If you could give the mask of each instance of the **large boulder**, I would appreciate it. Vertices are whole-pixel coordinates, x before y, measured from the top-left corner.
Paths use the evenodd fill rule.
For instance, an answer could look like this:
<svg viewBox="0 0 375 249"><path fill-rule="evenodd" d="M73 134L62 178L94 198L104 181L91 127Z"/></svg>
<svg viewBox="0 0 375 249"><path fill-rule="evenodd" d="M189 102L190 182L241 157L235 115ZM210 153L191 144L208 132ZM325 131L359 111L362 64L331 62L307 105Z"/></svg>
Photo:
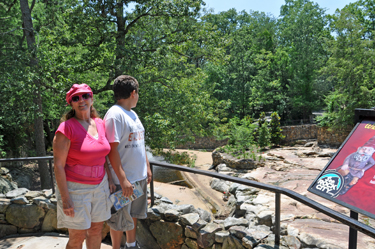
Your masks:
<svg viewBox="0 0 375 249"><path fill-rule="evenodd" d="M182 226L176 223L171 222L158 221L154 222L150 225L150 230L153 236L156 238L157 242L161 249L172 249L181 248L182 244L184 243L185 237L184 235Z"/></svg>
<svg viewBox="0 0 375 249"><path fill-rule="evenodd" d="M0 238L8 235L17 234L17 227L12 225L2 224L0 224Z"/></svg>
<svg viewBox="0 0 375 249"><path fill-rule="evenodd" d="M57 214L56 209L49 209L44 219L42 226L42 231L45 232L52 232L57 230Z"/></svg>
<svg viewBox="0 0 375 249"><path fill-rule="evenodd" d="M224 153L220 147L212 152L213 166L215 167L219 165L220 164L226 164L226 166L231 168L234 169L244 169L248 170L257 168L257 166L254 160L252 159L238 159L234 157L231 155Z"/></svg>
<svg viewBox="0 0 375 249"><path fill-rule="evenodd" d="M33 228L40 224L40 219L44 217L45 215L45 211L41 208L33 204L31 206L30 204L26 205L11 204L7 209L6 212L6 218L7 222L20 228L32 229Z"/></svg>
<svg viewBox="0 0 375 249"><path fill-rule="evenodd" d="M137 236L137 240L142 248L155 249L160 249L160 247L153 236L152 235L148 227L148 225L146 221L141 219L137 221L137 230L136 234Z"/></svg>
<svg viewBox="0 0 375 249"><path fill-rule="evenodd" d="M18 187L21 188L25 188L30 189L32 188L33 178L35 177L35 173L32 169L25 167L16 167L18 166L10 168L9 174L11 175L13 183L14 182L16 182Z"/></svg>
<svg viewBox="0 0 375 249"><path fill-rule="evenodd" d="M17 184L13 183L6 179L1 176L0 177L0 193L5 194L8 192L17 188Z"/></svg>

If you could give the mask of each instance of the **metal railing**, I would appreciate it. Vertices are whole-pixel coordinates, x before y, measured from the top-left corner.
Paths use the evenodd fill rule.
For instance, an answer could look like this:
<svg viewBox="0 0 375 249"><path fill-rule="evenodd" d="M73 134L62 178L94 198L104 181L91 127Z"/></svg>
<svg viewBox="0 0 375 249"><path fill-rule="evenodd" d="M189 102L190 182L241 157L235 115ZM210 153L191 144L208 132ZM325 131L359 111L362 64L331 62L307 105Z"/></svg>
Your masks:
<svg viewBox="0 0 375 249"><path fill-rule="evenodd" d="M269 191L275 193L275 222L274 226L275 240L275 245L280 245L280 220L281 198L281 194L285 195L336 220L348 226L353 229L369 236L375 239L375 229L362 223L357 220L358 214L351 211L351 218L343 214L333 210L317 202L291 190L250 180L226 175L214 172L205 171L187 167L170 164L150 161L151 171L153 171L153 166L167 167L165 168L176 170L197 174L208 176L257 188ZM350 233L349 238L349 249L356 249L357 239L356 234ZM153 179L150 184L151 206L154 206L154 192Z"/></svg>
<svg viewBox="0 0 375 249"><path fill-rule="evenodd" d="M49 162L49 168L51 180L51 184L52 192L55 193L54 182L53 165L52 167L53 156L48 156L46 157L34 157L16 158L5 158L1 159L0 157L0 163L10 162L27 161L41 161L48 160Z"/></svg>
<svg viewBox="0 0 375 249"><path fill-rule="evenodd" d="M280 244L280 220L281 198L282 194L287 196L336 220L348 226L353 230L358 231L375 239L375 229L362 223L357 220L358 214L351 211L351 218L343 214L333 210L317 202L306 197L291 190L250 180L226 175L214 172L207 171L171 164L167 163L155 162L150 160L151 172L154 166L164 167L169 169L182 171L190 173L198 174L216 178L257 188L269 191L275 193L275 221L274 225L275 241L276 246ZM0 163L3 162L31 161L40 160L48 160L49 164L51 179L53 194L55 191L53 184L53 168L52 164L53 156L48 157L38 157L16 158L10 158L0 159ZM357 239L356 234L349 234L349 249L356 249ZM150 185L151 205L152 207L154 204L154 182L152 178Z"/></svg>

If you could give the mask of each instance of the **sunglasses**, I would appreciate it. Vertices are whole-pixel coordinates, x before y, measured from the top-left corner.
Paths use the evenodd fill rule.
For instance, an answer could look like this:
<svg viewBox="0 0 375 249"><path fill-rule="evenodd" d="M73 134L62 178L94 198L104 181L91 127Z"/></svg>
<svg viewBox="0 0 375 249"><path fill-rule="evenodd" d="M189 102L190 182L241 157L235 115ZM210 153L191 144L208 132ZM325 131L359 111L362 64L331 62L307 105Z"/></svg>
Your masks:
<svg viewBox="0 0 375 249"><path fill-rule="evenodd" d="M86 100L91 98L93 96L89 93L85 93L85 94L73 96L71 99L72 102L77 102L81 100L81 96L82 98L82 99Z"/></svg>

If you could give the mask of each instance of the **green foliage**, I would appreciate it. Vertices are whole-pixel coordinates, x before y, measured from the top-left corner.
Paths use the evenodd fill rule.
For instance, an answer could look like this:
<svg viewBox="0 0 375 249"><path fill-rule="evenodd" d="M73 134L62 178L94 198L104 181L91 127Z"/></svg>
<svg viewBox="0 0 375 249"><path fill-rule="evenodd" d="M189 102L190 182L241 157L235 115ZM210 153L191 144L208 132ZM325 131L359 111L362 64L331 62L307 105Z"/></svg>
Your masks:
<svg viewBox="0 0 375 249"><path fill-rule="evenodd" d="M280 126L280 118L277 112L273 112L271 115L270 128L270 136L271 134L270 142L274 145L279 145L282 139L286 138L284 137L286 136L282 135L282 130Z"/></svg>
<svg viewBox="0 0 375 249"><path fill-rule="evenodd" d="M185 152L180 152L173 150L169 150L165 151L161 150L154 150L153 153L154 155L161 156L165 159L168 163L180 165L187 165L190 167L195 167L195 162L197 158L195 154L191 156L189 153Z"/></svg>
<svg viewBox="0 0 375 249"><path fill-rule="evenodd" d="M35 33L35 49L30 51L25 40L20 5L12 0L5 0L0 3L0 85L2 105L0 112L0 156L15 156L36 153L32 151L35 146L33 119L43 116L47 147L51 147L52 139L62 114L71 108L65 105L65 92L75 83L88 83L94 91L95 105L102 117L114 102L111 89L112 82L120 73L135 76L140 84L140 101L135 109L147 130L146 142L152 149L173 148L188 141L193 141L195 136L215 135L221 138L229 138L228 149L241 156L251 157L259 147L263 148L271 144L278 144L282 138L279 124L280 120L308 118L312 111L326 107L326 113L318 119L320 125L346 127L352 123L355 108L370 108L375 106L374 38L375 4L373 0L360 0L329 16L314 2L307 0L286 0L278 18L260 12L228 10L217 14L202 12L203 0L172 0L132 1L134 7L130 8L125 0L94 1L68 0L51 2L36 0L31 14ZM256 130L252 118L276 110L275 123L270 123L270 132L263 121ZM36 91L41 94L43 113L35 115L37 106L35 100ZM30 66L30 58L37 58L37 67Z"/></svg>
<svg viewBox="0 0 375 249"><path fill-rule="evenodd" d="M5 142L3 138L5 136L1 135L0 135L0 158L2 158L6 157L6 153L3 149L5 145ZM1 124L0 125L0 131L2 131L2 127L3 128ZM0 122L2 118L0 116ZM2 134L2 132L0 132L0 134Z"/></svg>
<svg viewBox="0 0 375 249"><path fill-rule="evenodd" d="M263 123L259 128L259 135L257 139L257 143L258 145L261 149L265 149L265 147L266 147L270 144L270 140L271 136L269 131L267 123Z"/></svg>
<svg viewBox="0 0 375 249"><path fill-rule="evenodd" d="M334 40L330 42L329 50L331 55L325 66L320 71L321 75L332 85L332 89L325 99L326 107L326 112L318 120L320 125L339 128L346 128L354 125L354 108L371 108L375 106L375 88L373 83L375 80L375 70L372 65L375 63L375 45L372 36L374 29L370 29L369 21L373 20L374 11L370 12L370 1L360 1L349 5L340 11L338 11L331 17L330 28L336 35Z"/></svg>
<svg viewBox="0 0 375 249"><path fill-rule="evenodd" d="M253 12L249 14L244 11L238 13L233 9L216 15L208 14L204 17L205 21L210 23L218 28L217 32L226 42L227 57L220 63L215 64L210 62L205 65L204 69L207 75L206 84L211 86L213 91L213 97L219 101L226 101L230 100L228 108L228 118L232 118L236 116L240 118L257 113L261 110L270 106L277 107L282 98L279 94L279 90L280 86L277 79L273 77L272 69L273 59L273 53L275 49L276 29L276 19L263 13Z"/></svg>
<svg viewBox="0 0 375 249"><path fill-rule="evenodd" d="M262 149L263 149L269 145L271 136L268 126L268 122L266 120L266 116L264 112L263 111L260 115L260 116L257 123L258 125L257 129L256 134L257 145Z"/></svg>
<svg viewBox="0 0 375 249"><path fill-rule="evenodd" d="M280 45L285 52L289 55L289 59L283 82L287 88L289 100L289 118L294 119L301 118L308 119L313 109L318 109L322 106L324 93L328 90L323 87L325 83L318 80L317 73L327 60L328 54L325 43L332 39L329 31L327 27L328 21L324 14L324 10L315 3L308 0L286 0L284 5L281 7L281 11L279 19L279 27Z"/></svg>
<svg viewBox="0 0 375 249"><path fill-rule="evenodd" d="M223 151L232 155L235 157L244 158L251 158L256 159L256 154L258 151L254 137L254 129L256 128L256 124L253 124L252 118L246 117L240 120L236 117L231 119L227 125L223 125L220 130L220 134L219 139L228 138L228 144L223 147Z"/></svg>

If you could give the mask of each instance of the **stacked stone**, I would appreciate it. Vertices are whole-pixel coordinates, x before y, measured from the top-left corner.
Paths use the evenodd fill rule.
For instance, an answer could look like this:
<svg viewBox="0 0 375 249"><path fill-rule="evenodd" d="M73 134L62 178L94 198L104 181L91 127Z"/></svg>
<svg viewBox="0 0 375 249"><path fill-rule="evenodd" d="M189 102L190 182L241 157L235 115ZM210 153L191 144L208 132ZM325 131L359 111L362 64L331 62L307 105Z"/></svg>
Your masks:
<svg viewBox="0 0 375 249"><path fill-rule="evenodd" d="M56 210L56 199L55 199L51 189L39 191L30 191L25 188L19 188L8 192L8 193L0 195L0 237L12 234L19 234L41 232L45 232L58 231L57 227ZM63 233L66 230L62 230Z"/></svg>
<svg viewBox="0 0 375 249"><path fill-rule="evenodd" d="M265 248L261 245L273 245L274 237L269 227L265 225L258 225L250 224L249 220L242 218L229 217L224 220L213 220L210 213L201 209L195 209L193 205L174 205L165 198L158 205L148 209L148 219L140 224L148 224L149 230L148 239L141 239L142 242L148 241L147 245L144 244L144 248L155 248L168 249L176 248L189 249L210 248L214 249L259 248ZM138 227L139 231L142 228Z"/></svg>

